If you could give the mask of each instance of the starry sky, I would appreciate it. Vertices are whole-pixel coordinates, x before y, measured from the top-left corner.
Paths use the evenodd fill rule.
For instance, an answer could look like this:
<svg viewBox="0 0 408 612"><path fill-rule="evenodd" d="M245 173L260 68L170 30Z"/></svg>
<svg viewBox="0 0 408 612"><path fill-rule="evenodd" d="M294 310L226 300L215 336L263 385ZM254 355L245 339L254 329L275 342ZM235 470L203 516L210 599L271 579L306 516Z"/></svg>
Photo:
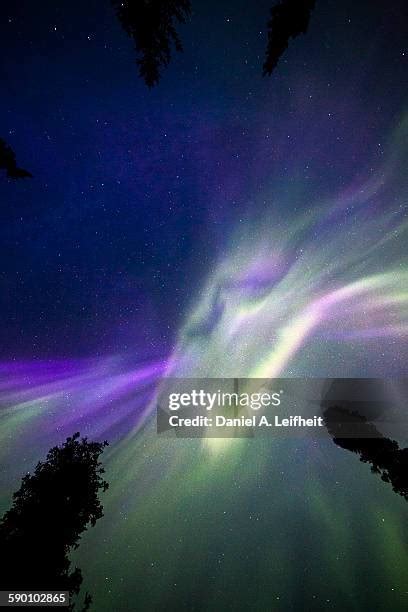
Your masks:
<svg viewBox="0 0 408 612"><path fill-rule="evenodd" d="M406 376L408 320L407 214L407 8L403 0L364 2L318 0L306 35L293 40L271 78L261 77L270 2L194 2L191 22L179 28L185 53L174 55L158 86L149 91L138 76L132 46L107 2L44 2L23 1L1 8L2 82L0 133L15 150L19 164L33 173L33 179L0 182L0 211L2 340L0 346L1 463L5 468L0 483L1 510L6 509L21 477L50 447L76 431L112 442L105 454L110 488L104 499L105 516L85 537L75 556L98 612L140 609L252 610L407 610L408 559L405 503L353 457L329 441L258 440L218 442L161 440L156 434L152 410L155 389L164 373L186 376Z"/></svg>
<svg viewBox="0 0 408 612"><path fill-rule="evenodd" d="M269 3L196 2L190 24L180 29L186 52L176 55L158 87L149 91L138 77L132 45L113 16L109 3L90 1L79 11L75 3L42 2L40 7L24 1L2 9L2 66L1 131L16 151L19 161L34 173L34 181L1 183L2 296L1 305L5 335L1 348L4 358L11 355L33 357L68 356L134 350L135 345L156 354L172 348L177 330L219 254L225 250L228 234L249 217L271 213L272 200L278 199L285 215L309 205L307 194L318 193L322 201L376 170L383 157L386 137L400 117L406 97L406 28L401 16L404 3L374 3L321 2L312 19L309 34L295 39L272 78L261 78ZM301 183L304 195L293 202L292 194Z"/></svg>

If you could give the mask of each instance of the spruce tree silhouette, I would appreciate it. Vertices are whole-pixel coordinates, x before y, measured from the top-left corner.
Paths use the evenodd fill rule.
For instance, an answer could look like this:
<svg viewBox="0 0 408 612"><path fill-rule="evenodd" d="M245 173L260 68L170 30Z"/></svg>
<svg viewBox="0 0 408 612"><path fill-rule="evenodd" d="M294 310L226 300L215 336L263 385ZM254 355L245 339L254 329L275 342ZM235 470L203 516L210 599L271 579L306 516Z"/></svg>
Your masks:
<svg viewBox="0 0 408 612"><path fill-rule="evenodd" d="M12 149L4 140L0 138L0 168L5 169L8 177L10 178L17 179L21 178L32 177L31 173L17 166L15 153Z"/></svg>
<svg viewBox="0 0 408 612"><path fill-rule="evenodd" d="M282 0L280 3L272 7L270 19L268 23L268 41L267 45L266 56L263 67L263 75L271 75L277 65L280 58L288 46L290 38L294 38L302 33L306 33L308 28L311 13L317 0Z"/></svg>
<svg viewBox="0 0 408 612"><path fill-rule="evenodd" d="M159 82L161 69L169 64L171 56L171 48L173 43L177 51L182 51L182 44L175 28L175 22L185 23L190 13L191 7L190 0L111 0L122 26L134 42L137 53L137 63L140 75L150 88Z"/></svg>
<svg viewBox="0 0 408 612"><path fill-rule="evenodd" d="M185 23L191 12L191 0L110 0L122 25L134 42L137 55L137 63L140 75L148 86L152 87L159 82L162 68L170 63L172 42L178 52L184 50L175 27L175 22ZM281 56L288 47L289 39L307 32L311 13L317 0L283 0L271 8L271 16L268 22L268 40L263 70L264 75L271 75Z"/></svg>
<svg viewBox="0 0 408 612"><path fill-rule="evenodd" d="M99 490L106 491L109 484L103 479L104 469L99 459L107 442L88 442L87 438L80 439L80 434L76 433L60 446L55 446L48 453L45 461L38 463L33 474L28 473L22 480L21 488L14 494L12 507L6 512L0 523L0 551L4 562L0 577L0 590L47 590L70 591L70 610L74 609L71 597L78 594L83 579L80 568L71 569L68 555L71 550L77 548L81 535L90 523L93 527L97 520L103 516L103 508L98 496ZM91 603L91 596L86 594L84 609L88 609Z"/></svg>
<svg viewBox="0 0 408 612"><path fill-rule="evenodd" d="M366 418L356 412L337 406L333 406L326 409L323 414L324 421L329 433L333 438L334 443L340 447L358 454L361 462L371 464L371 471L379 475L384 482L390 483L394 491L408 500L408 448L400 449L397 442L383 436L372 423L368 422Z"/></svg>

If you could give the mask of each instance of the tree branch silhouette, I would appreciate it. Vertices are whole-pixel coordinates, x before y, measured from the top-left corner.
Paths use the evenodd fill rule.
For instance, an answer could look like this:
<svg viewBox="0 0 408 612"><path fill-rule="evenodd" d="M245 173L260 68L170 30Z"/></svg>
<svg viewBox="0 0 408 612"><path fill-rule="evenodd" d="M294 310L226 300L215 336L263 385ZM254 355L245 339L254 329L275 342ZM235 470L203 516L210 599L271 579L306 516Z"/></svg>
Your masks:
<svg viewBox="0 0 408 612"><path fill-rule="evenodd" d="M408 448L400 449L397 442L383 436L372 423L368 422L366 418L357 413L338 406L326 408L323 415L324 420L329 433L333 438L334 443L340 447L355 453L359 455L360 461L370 464L372 472L378 474L383 481L391 484L393 491L404 497L408 502Z"/></svg>
<svg viewBox="0 0 408 612"><path fill-rule="evenodd" d="M15 179L25 178L28 177L32 177L31 173L26 170L21 168L17 166L16 158L15 154L13 150L4 140L0 138L0 168L6 170L7 177Z"/></svg>
<svg viewBox="0 0 408 612"><path fill-rule="evenodd" d="M290 38L296 38L299 34L307 32L311 14L317 0L283 0L279 3L271 8L271 16L268 25L268 40L265 60L263 66L263 76L271 75L284 51L288 48Z"/></svg>
<svg viewBox="0 0 408 612"><path fill-rule="evenodd" d="M48 453L45 461L38 463L33 474L28 473L22 480L21 488L13 494L13 505L4 515L0 522L0 549L4 563L0 576L0 590L48 590L69 591L71 597L78 594L82 581L82 574L80 568L71 569L69 552L78 547L81 536L89 524L94 526L97 520L103 516L103 507L98 497L99 491L107 491L108 483L103 479L104 469L98 458L109 443L88 442L87 438L80 439L80 434L76 433L61 446L55 446ZM88 609L91 602L90 594L86 594L84 609ZM73 609L72 599L69 609Z"/></svg>
<svg viewBox="0 0 408 612"><path fill-rule="evenodd" d="M178 52L183 50L182 44L175 27L176 22L185 23L191 11L190 0L111 0L122 26L134 42L137 55L137 63L140 75L144 80L148 87L152 87L159 82L162 68L169 64L171 57L171 50L173 45Z"/></svg>

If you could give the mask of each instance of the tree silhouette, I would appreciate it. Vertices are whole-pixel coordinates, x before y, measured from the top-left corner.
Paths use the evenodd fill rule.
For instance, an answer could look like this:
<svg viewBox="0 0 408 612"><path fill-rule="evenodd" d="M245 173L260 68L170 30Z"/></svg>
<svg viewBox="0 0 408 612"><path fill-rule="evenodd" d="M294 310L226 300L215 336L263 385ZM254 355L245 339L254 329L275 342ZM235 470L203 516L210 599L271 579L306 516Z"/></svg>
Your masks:
<svg viewBox="0 0 408 612"><path fill-rule="evenodd" d="M268 23L268 41L267 45L266 56L263 67L263 75L271 75L284 51L288 48L289 39L297 37L300 33L306 33L308 28L311 13L317 0L282 0L280 3L272 7L270 19Z"/></svg>
<svg viewBox="0 0 408 612"><path fill-rule="evenodd" d="M8 177L10 178L17 179L21 178L32 177L31 173L17 166L15 153L12 149L4 140L0 138L0 168L5 169Z"/></svg>
<svg viewBox="0 0 408 612"><path fill-rule="evenodd" d="M191 12L191 0L111 0L122 26L134 42L137 53L137 61L140 75L148 86L152 87L159 82L161 69L169 64L171 57L171 48L173 43L177 51L182 51L182 45L175 27L175 22L185 23ZM289 39L307 31L311 13L317 0L283 0L278 4L273 6L268 24L268 41L263 70L263 75L271 75L281 56L288 47Z"/></svg>
<svg viewBox="0 0 408 612"><path fill-rule="evenodd" d="M191 11L190 0L111 0L117 15L124 29L133 40L138 55L137 59L140 75L149 87L158 83L160 76L160 69L168 65L171 57L171 48L173 43L177 51L182 51L182 44L175 28L175 22L185 23Z"/></svg>
<svg viewBox="0 0 408 612"><path fill-rule="evenodd" d="M408 500L408 448L400 449L397 442L383 436L372 423L368 422L366 418L355 412L336 406L327 408L324 412L324 420L327 428L335 444L342 448L358 454L361 462L371 464L371 471L379 475L383 481L391 484L394 491Z"/></svg>
<svg viewBox="0 0 408 612"><path fill-rule="evenodd" d="M71 597L78 594L82 580L81 570L77 567L71 571L68 555L71 550L77 548L81 535L90 523L93 527L97 520L103 516L103 508L98 497L99 490L106 491L109 485L102 477L104 470L99 458L108 443L88 442L87 438L80 439L80 434L76 433L61 446L55 446L48 453L45 461L38 463L33 474L28 473L22 480L21 488L13 495L13 504L0 521L0 550L4 562L0 577L0 590L48 590L69 591ZM85 598L85 609L89 608L91 598L88 593ZM70 610L74 606L71 599Z"/></svg>

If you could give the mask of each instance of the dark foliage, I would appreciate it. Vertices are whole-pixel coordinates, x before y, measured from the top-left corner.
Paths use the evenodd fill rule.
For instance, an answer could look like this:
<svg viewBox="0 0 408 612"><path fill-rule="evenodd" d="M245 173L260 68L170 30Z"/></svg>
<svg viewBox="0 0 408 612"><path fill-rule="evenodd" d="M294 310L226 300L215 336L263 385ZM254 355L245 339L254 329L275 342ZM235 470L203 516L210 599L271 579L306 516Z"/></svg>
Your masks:
<svg viewBox="0 0 408 612"><path fill-rule="evenodd" d="M185 23L191 9L190 0L111 0L122 26L134 42L137 53L137 62L141 76L149 87L158 84L161 68L168 66L171 56L171 48L173 43L177 51L182 51L182 45L175 27L175 22Z"/></svg>
<svg viewBox="0 0 408 612"><path fill-rule="evenodd" d="M280 3L272 7L270 19L268 23L268 41L267 45L266 56L263 67L263 75L271 75L284 51L288 48L289 39L297 37L300 33L306 33L308 28L311 13L315 5L315 0L282 0Z"/></svg>
<svg viewBox="0 0 408 612"><path fill-rule="evenodd" d="M330 407L325 410L324 419L326 426L335 443L342 448L358 454L362 462L370 464L372 472L380 475L382 480L391 484L394 491L408 500L408 448L400 449L396 441L383 437L373 424L367 421L365 417L340 407Z"/></svg>
<svg viewBox="0 0 408 612"><path fill-rule="evenodd" d="M4 140L0 138L0 168L5 169L8 177L15 179L30 177L33 177L28 171L18 167L16 161L16 157L14 152L11 148Z"/></svg>
<svg viewBox="0 0 408 612"><path fill-rule="evenodd" d="M50 450L44 462L39 462L33 474L28 474L23 478L21 488L13 495L13 504L0 521L0 551L4 562L0 577L0 590L50 590L69 591L71 595L78 594L82 580L81 570L77 568L71 571L68 555L72 549L77 548L81 535L90 523L92 527L103 514L103 508L98 497L99 490L106 491L108 484L102 477L104 470L98 459L107 443L90 442L76 433L61 446L56 446ZM85 610L90 606L90 595L85 598Z"/></svg>

